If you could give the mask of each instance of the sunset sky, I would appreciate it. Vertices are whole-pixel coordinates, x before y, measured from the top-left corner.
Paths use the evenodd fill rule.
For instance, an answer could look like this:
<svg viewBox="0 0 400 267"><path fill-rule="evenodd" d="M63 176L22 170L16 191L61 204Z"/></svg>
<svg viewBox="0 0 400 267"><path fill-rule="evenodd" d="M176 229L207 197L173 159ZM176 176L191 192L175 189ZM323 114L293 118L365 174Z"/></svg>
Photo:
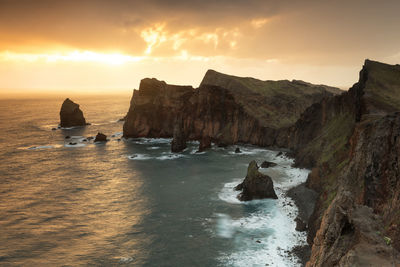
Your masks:
<svg viewBox="0 0 400 267"><path fill-rule="evenodd" d="M68 1L48 0L0 0L0 91L17 92L24 89L33 92L41 91L74 90L85 92L100 92L112 89L129 91L137 87L141 78L154 77L171 83L197 86L207 69L214 69L221 72L242 76L250 76L262 79L301 79L306 81L344 87L348 87L358 80L358 73L365 58L396 64L400 62L400 0L375 1L363 0L334 1L236 0L150 0L144 1L112 0L72 0Z"/></svg>

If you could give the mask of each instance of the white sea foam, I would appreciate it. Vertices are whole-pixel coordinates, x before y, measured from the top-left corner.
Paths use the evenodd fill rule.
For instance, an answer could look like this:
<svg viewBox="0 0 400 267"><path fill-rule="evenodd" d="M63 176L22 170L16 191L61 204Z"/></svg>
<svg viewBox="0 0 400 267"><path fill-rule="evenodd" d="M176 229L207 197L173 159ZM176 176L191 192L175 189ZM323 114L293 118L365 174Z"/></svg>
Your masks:
<svg viewBox="0 0 400 267"><path fill-rule="evenodd" d="M67 147L84 147L87 145L82 143L69 142L67 143L65 143L64 146Z"/></svg>
<svg viewBox="0 0 400 267"><path fill-rule="evenodd" d="M288 253L294 246L306 244L306 233L294 231L296 225L294 220L298 214L298 210L292 199L286 197L286 191L295 186L302 183L306 180L309 171L290 167L294 161L284 157L280 157L273 161L280 164L273 168L266 169L274 181L275 189L278 196L277 200L270 199L241 202L236 198L239 192L234 191L234 187L241 182L244 178L237 178L230 182L225 184L218 195L221 200L231 204L247 206L254 206L255 211L246 216L237 218L232 218L228 215L216 214L216 235L222 238L231 238L234 242L235 248L232 253L222 254L219 259L222 264L226 266L267 266L298 266L297 258L288 256Z"/></svg>
<svg viewBox="0 0 400 267"><path fill-rule="evenodd" d="M128 159L133 160L145 160L152 159L152 157L146 154L132 154L134 155L130 155L129 154Z"/></svg>
<svg viewBox="0 0 400 267"><path fill-rule="evenodd" d="M171 143L172 139L170 138L128 138L128 141L132 143L139 144L145 144L143 145L150 144L167 144Z"/></svg>
<svg viewBox="0 0 400 267"><path fill-rule="evenodd" d="M148 150L156 150L161 148L158 146L150 146L152 147L147 147Z"/></svg>
<svg viewBox="0 0 400 267"><path fill-rule="evenodd" d="M50 149L54 147L55 146L49 145L44 145L42 146L36 146L25 148L22 149L26 149L31 150L46 149Z"/></svg>
<svg viewBox="0 0 400 267"><path fill-rule="evenodd" d="M148 160L152 159L157 160L172 160L184 157L186 157L186 156L182 154L177 154L168 152L164 152L160 155L162 156L151 156L147 154L136 154L130 155L127 157L131 160Z"/></svg>
<svg viewBox="0 0 400 267"><path fill-rule="evenodd" d="M123 135L123 132L117 132L113 134L112 133L111 137L119 137Z"/></svg>
<svg viewBox="0 0 400 267"><path fill-rule="evenodd" d="M181 158L186 156L182 154L174 154L170 153L172 154L166 154L155 158L155 159L160 160L171 160Z"/></svg>

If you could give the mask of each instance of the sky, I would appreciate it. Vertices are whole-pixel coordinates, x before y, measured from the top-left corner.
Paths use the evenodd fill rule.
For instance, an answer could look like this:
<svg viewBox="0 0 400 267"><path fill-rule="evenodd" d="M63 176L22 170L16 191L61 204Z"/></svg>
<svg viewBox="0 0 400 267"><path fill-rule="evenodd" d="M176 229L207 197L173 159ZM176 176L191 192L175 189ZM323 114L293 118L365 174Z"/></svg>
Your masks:
<svg viewBox="0 0 400 267"><path fill-rule="evenodd" d="M53 92L69 90L80 92L126 92L138 87L140 80L147 77L154 77L169 83L198 86L208 68L234 75L255 77L263 80L298 79L314 83L336 86L346 89L358 80L358 73L366 58L393 64L400 63L400 1L396 0L332 0L328 1L314 0L156 0L71 0L67 1L53 0L0 0L0 92Z"/></svg>

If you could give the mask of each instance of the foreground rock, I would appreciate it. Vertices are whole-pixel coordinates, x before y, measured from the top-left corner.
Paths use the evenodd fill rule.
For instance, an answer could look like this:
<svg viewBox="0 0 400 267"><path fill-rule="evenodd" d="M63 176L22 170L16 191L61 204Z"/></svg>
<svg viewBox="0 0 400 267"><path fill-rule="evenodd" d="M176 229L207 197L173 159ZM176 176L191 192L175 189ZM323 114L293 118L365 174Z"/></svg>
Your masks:
<svg viewBox="0 0 400 267"><path fill-rule="evenodd" d="M94 142L107 142L108 140L107 141L107 136L104 134L99 132L96 136L94 140Z"/></svg>
<svg viewBox="0 0 400 267"><path fill-rule="evenodd" d="M248 165L247 175L242 183L235 187L235 190L242 190L242 192L238 195L238 199L242 201L247 201L255 199L260 199L269 198L276 199L278 198L274 190L273 183L272 179L268 176L259 172L257 164L254 160Z"/></svg>
<svg viewBox="0 0 400 267"><path fill-rule="evenodd" d="M60 112L60 126L63 127L83 126L88 125L83 115L83 113L80 109L78 104L75 103L68 98L63 102Z"/></svg>
<svg viewBox="0 0 400 267"><path fill-rule="evenodd" d="M182 118L178 118L176 121L174 128L173 135L173 139L171 145L171 152L172 152L176 153L181 152L187 147L186 140L183 127L184 127Z"/></svg>

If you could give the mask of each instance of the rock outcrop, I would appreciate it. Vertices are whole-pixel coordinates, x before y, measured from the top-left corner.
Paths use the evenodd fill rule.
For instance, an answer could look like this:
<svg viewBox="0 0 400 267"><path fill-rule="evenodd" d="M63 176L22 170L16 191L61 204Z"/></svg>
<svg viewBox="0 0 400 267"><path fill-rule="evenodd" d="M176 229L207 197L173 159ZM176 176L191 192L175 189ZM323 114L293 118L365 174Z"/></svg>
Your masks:
<svg viewBox="0 0 400 267"><path fill-rule="evenodd" d="M176 119L176 120L173 132L173 139L171 145L171 152L178 153L176 152L181 152L187 147L185 133L184 135L183 123L183 119L180 117Z"/></svg>
<svg viewBox="0 0 400 267"><path fill-rule="evenodd" d="M108 140L107 141L107 136L105 134L98 132L98 133L95 138L94 141L95 142L107 142Z"/></svg>
<svg viewBox="0 0 400 267"><path fill-rule="evenodd" d="M255 161L251 161L248 167L247 174L243 182L235 187L235 190L239 191L243 191L238 195L238 199L242 201L247 201L255 199L260 199L269 198L276 199L278 198L275 192L272 179L268 176L259 172L257 163Z"/></svg>
<svg viewBox="0 0 400 267"><path fill-rule="evenodd" d="M277 165L276 163L267 161L263 161L261 165L261 168L266 168L273 167Z"/></svg>
<svg viewBox="0 0 400 267"><path fill-rule="evenodd" d="M211 148L212 142L211 143L211 138L207 136L203 136L205 137L202 137L200 141L198 151L196 152L202 152L206 150Z"/></svg>
<svg viewBox="0 0 400 267"><path fill-rule="evenodd" d="M208 71L199 88L194 89L190 86L181 86L169 85L164 82L153 79L142 79L139 90L134 90L130 107L124 125L124 136L128 138L147 137L173 137L174 121L176 117L182 116L183 120L185 135L189 140L201 140L207 137L214 141L217 145L222 147L240 142L264 146L272 146L278 143L276 139L281 128L285 128L294 123L308 106L324 98L333 94L328 87L312 85L307 83L296 81L260 81L255 79L243 78L221 74L213 71ZM234 85L243 83L247 86L238 88ZM336 93L340 91L331 89Z"/></svg>
<svg viewBox="0 0 400 267"><path fill-rule="evenodd" d="M83 113L80 109L78 104L75 103L68 98L66 99L65 99L62 105L60 112L60 126L63 127L83 126L88 125L83 115Z"/></svg>

